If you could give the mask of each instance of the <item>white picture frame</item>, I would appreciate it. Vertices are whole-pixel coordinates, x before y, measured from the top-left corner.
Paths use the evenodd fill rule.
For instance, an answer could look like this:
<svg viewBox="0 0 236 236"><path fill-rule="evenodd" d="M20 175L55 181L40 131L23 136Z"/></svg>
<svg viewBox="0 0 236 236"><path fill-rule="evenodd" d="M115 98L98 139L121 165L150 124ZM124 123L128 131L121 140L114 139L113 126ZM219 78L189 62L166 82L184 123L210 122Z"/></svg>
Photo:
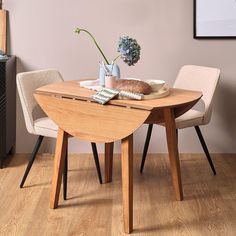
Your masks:
<svg viewBox="0 0 236 236"><path fill-rule="evenodd" d="M194 0L194 38L236 38L236 0Z"/></svg>

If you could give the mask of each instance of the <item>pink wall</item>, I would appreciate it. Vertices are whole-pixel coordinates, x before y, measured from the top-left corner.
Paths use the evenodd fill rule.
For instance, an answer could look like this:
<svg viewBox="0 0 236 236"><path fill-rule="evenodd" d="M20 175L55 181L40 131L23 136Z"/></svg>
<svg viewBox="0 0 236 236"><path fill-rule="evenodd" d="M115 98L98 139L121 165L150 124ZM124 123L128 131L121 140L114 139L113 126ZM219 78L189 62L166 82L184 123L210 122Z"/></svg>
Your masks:
<svg viewBox="0 0 236 236"><path fill-rule="evenodd" d="M97 50L85 34L78 36L73 33L76 26L87 28L93 33L109 58L116 56L117 41L119 36L128 35L137 39L143 49L140 62L135 67L129 67L119 60L119 63L123 77L135 77L146 79L152 78L163 79L172 84L180 67L185 64L195 64L222 68L222 74L221 81L217 93L215 108L211 124L202 128L203 133L212 152L236 152L236 111L234 103L236 99L236 68L235 64L236 46L236 40L193 40L193 18L192 1L188 0L138 0L103 0L97 1L83 0L39 0L5 0L4 7L10 11L10 52L18 57L18 72L46 68L58 68L66 80L87 77L96 77L98 73L98 62L101 58ZM26 132L21 108L18 100L17 115L17 152L31 152L36 138ZM193 129L188 129L180 132L180 152L202 152L202 151ZM150 152L166 152L166 146L164 129L160 127L154 129ZM70 152L89 152L91 147L88 143L75 140L71 140ZM141 152L145 136L146 127L142 127L135 134L135 152ZM42 151L53 151L54 142L47 141ZM116 149L119 153L119 144Z"/></svg>

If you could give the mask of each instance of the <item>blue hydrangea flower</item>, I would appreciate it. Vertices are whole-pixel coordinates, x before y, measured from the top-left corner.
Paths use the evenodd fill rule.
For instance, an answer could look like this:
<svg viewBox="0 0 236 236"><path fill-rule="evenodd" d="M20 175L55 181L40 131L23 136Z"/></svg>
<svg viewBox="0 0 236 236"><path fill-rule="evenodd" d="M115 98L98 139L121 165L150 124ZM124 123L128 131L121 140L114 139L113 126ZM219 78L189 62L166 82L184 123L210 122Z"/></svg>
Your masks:
<svg viewBox="0 0 236 236"><path fill-rule="evenodd" d="M120 37L118 44L118 51L119 53L120 51L122 60L130 66L135 64L136 63L137 63L140 58L140 52L141 48L140 46L135 39L131 38L128 36L123 36L125 37Z"/></svg>
<svg viewBox="0 0 236 236"><path fill-rule="evenodd" d="M121 57L123 61L129 65L129 66L133 65L138 62L138 61L140 58L140 52L141 48L135 39L132 38L128 36L123 36L125 37L120 37L118 44L118 52L120 53L112 62L112 66L116 60ZM88 34L91 38L95 44L95 45L103 57L106 63L106 64L110 65L109 61L108 60L92 34L88 31L86 29L76 28L75 31L75 33L80 34L80 32L84 32Z"/></svg>

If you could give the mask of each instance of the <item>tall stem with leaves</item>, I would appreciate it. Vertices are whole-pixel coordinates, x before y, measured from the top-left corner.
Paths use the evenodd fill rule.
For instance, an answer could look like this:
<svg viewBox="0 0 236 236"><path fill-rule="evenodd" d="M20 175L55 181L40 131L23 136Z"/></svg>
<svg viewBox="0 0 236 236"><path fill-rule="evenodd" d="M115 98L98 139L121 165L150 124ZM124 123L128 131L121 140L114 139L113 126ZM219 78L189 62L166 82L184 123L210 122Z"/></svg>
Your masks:
<svg viewBox="0 0 236 236"><path fill-rule="evenodd" d="M96 41L94 37L90 32L85 29L76 28L75 33L79 33L78 34L82 31L88 34L91 38L100 52L104 59L107 64L110 64L103 52L102 50Z"/></svg>

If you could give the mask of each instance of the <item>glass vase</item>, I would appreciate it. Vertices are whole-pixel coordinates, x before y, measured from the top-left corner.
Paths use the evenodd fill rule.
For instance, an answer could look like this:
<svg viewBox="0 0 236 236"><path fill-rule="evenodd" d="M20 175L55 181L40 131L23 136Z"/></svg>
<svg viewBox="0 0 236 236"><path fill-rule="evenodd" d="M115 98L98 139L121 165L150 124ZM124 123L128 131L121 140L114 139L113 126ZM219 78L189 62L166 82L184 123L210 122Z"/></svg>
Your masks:
<svg viewBox="0 0 236 236"><path fill-rule="evenodd" d="M118 65L116 64L112 65L114 66L110 65L106 65L106 67L111 71L112 69L112 74L114 77L115 75L118 80L120 77L120 70ZM105 79L106 73L103 67L104 66L100 66L99 75L99 85L104 87L105 85Z"/></svg>

